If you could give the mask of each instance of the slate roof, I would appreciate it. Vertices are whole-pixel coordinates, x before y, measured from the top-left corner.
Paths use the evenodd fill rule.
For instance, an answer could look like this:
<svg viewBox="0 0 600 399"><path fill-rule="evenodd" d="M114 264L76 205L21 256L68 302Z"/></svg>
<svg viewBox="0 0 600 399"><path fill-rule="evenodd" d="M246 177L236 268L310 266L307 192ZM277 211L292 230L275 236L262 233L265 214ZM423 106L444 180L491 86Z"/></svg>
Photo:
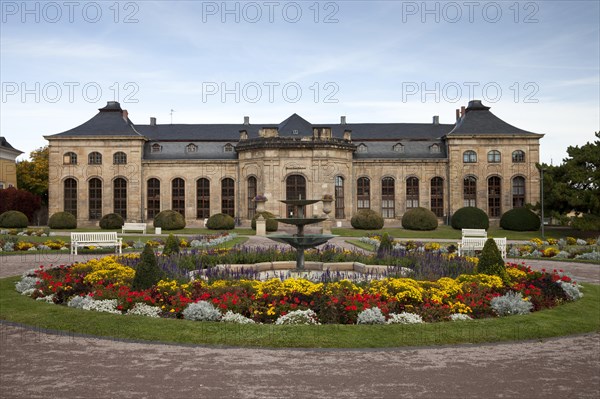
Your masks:
<svg viewBox="0 0 600 399"><path fill-rule="evenodd" d="M181 142L163 141L146 142L144 146L144 160L169 160L173 159L182 160L198 160L205 159L214 160L218 159L220 160L237 159L237 154L235 151L231 152L225 152L224 148L227 143L235 146L235 141L224 141L218 142L214 141L208 142L203 141L201 142ZM189 144L193 144L197 146L197 152L189 152L185 149ZM158 143L161 147L161 152L151 152L152 145Z"/></svg>
<svg viewBox="0 0 600 399"><path fill-rule="evenodd" d="M387 141L368 141L362 142L353 140L353 143L358 147L362 144L366 146L367 152L355 151L353 155L353 159L395 159L399 160L406 159L445 159L447 156L447 149L444 140L409 140ZM404 151L400 152L394 151L394 146L399 143L403 145ZM440 152L431 152L431 145L438 144Z"/></svg>
<svg viewBox="0 0 600 399"><path fill-rule="evenodd" d="M0 137L0 147L10 152L21 154L23 154L23 152L19 150L14 148L6 139L5 137L1 136Z"/></svg>

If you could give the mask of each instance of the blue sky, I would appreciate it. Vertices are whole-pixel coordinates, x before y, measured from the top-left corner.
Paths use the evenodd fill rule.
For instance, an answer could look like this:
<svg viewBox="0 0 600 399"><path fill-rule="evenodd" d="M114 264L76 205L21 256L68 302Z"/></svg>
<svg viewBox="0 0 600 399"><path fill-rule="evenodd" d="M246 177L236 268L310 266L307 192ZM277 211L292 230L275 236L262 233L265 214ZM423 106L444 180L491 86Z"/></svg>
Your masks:
<svg viewBox="0 0 600 399"><path fill-rule="evenodd" d="M481 99L496 115L519 128L547 135L541 142L541 161L560 163L569 145L581 145L594 139L594 132L600 130L600 7L598 1L478 1L468 2L358 1L172 2L162 1L102 2L41 2L1 1L0 68L2 87L0 130L13 146L27 153L46 144L42 136L61 132L87 121L109 100L119 100L135 124L147 124L151 116L163 123L203 123L238 123L247 114L254 125L280 122L295 112L314 123L335 124L345 114L349 122L407 122L430 123L433 115L440 115L440 123L454 123L455 109L473 99Z"/></svg>

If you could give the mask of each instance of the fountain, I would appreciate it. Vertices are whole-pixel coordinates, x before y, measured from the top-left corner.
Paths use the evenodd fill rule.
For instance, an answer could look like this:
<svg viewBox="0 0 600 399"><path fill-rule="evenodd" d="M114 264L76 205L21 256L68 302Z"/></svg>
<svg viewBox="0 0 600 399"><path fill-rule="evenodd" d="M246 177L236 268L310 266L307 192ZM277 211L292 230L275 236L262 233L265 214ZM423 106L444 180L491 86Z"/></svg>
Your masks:
<svg viewBox="0 0 600 399"><path fill-rule="evenodd" d="M304 254L305 250L312 248L325 243L335 235L325 234L304 234L304 226L314 224L327 220L327 218L305 218L305 206L314 204L322 200L308 200L298 199L296 200L281 200L284 204L294 206L294 217L284 218L276 218L277 221L286 224L295 225L297 228L297 233L292 235L287 234L273 235L267 237L270 239L279 242L288 244L296 249L296 270L305 270Z"/></svg>

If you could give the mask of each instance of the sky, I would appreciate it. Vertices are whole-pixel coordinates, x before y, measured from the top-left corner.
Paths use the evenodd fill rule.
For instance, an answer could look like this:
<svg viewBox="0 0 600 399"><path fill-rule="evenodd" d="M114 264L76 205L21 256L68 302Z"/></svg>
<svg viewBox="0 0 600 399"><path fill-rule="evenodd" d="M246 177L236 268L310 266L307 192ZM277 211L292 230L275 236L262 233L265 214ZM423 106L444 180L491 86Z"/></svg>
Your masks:
<svg viewBox="0 0 600 399"><path fill-rule="evenodd" d="M31 2L1 0L0 33L0 132L16 148L25 152L19 159L26 159L31 151L48 143L43 137L70 129L92 118L107 101L119 101L135 124L148 124L151 116L159 123L241 123L246 115L254 125L279 123L295 112L314 124L337 124L343 114L349 123L382 122L431 123L433 115L440 116L440 123L455 123L455 109L467 105L469 100L480 99L496 116L522 129L546 135L541 141L541 162L559 164L567 155L566 148L595 140L594 132L600 131L600 1L241 1L82 1Z"/></svg>

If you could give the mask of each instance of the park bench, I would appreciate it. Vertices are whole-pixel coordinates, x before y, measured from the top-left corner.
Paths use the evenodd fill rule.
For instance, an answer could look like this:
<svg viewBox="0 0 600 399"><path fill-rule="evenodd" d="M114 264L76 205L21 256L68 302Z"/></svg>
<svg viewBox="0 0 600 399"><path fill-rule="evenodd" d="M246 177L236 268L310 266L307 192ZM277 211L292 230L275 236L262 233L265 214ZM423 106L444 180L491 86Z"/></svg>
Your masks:
<svg viewBox="0 0 600 399"><path fill-rule="evenodd" d="M482 250L488 238L486 230L480 229L462 229L462 239L458 243L458 255L461 256L466 252L472 252ZM506 259L506 247L507 243L506 238L493 238L503 258Z"/></svg>
<svg viewBox="0 0 600 399"><path fill-rule="evenodd" d="M144 233L142 234L146 234L146 223L127 223L126 221L122 227L122 233L125 233L125 231L138 231Z"/></svg>
<svg viewBox="0 0 600 399"><path fill-rule="evenodd" d="M117 249L120 255L122 252L122 238L117 237L117 232L71 232L71 254L77 255L77 248L80 247L92 246L97 247L115 247L115 253Z"/></svg>

